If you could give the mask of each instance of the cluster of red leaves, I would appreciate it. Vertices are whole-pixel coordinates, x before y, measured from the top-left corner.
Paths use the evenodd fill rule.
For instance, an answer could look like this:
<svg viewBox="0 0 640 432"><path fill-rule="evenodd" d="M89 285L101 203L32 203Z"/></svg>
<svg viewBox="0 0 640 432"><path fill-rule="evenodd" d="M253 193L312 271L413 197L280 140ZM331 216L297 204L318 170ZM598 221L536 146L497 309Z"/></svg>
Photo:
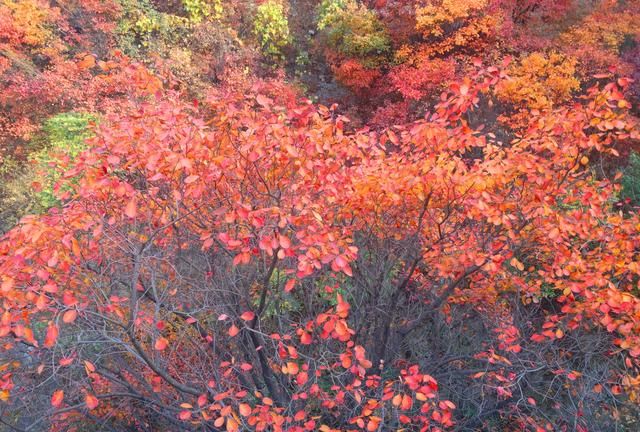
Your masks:
<svg viewBox="0 0 640 432"><path fill-rule="evenodd" d="M390 80L395 90L405 98L411 100L419 100L431 94L442 85L452 81L455 75L455 64L452 60L447 60L423 58L418 58L414 65L403 64L392 69L387 76Z"/></svg>
<svg viewBox="0 0 640 432"><path fill-rule="evenodd" d="M381 72L376 68L368 68L359 61L355 59L348 59L335 66L332 67L333 72L337 80L344 85L357 93L362 93L371 88L374 83L381 77Z"/></svg>

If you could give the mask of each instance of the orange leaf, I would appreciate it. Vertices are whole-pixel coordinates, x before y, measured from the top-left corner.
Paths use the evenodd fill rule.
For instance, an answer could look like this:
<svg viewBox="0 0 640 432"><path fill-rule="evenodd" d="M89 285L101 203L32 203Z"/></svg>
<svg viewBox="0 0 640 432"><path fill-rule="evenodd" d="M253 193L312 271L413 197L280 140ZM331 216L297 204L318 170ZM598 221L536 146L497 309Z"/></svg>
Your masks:
<svg viewBox="0 0 640 432"><path fill-rule="evenodd" d="M226 426L226 430L229 432L234 432L238 430L239 425L237 421L232 417L228 417L227 420Z"/></svg>
<svg viewBox="0 0 640 432"><path fill-rule="evenodd" d="M85 370L87 374L88 375L95 372L96 370L95 366L90 362L85 360L84 362Z"/></svg>
<svg viewBox="0 0 640 432"><path fill-rule="evenodd" d="M228 332L229 336L234 337L240 332L240 329L234 325L233 325L229 328Z"/></svg>
<svg viewBox="0 0 640 432"><path fill-rule="evenodd" d="M76 257L80 258L81 256L81 252L79 244L77 240L78 239L72 238L71 241L72 247L72 251Z"/></svg>
<svg viewBox="0 0 640 432"><path fill-rule="evenodd" d="M300 340L303 345L310 345L312 342L312 338L311 334L307 332L303 332L300 337Z"/></svg>
<svg viewBox="0 0 640 432"><path fill-rule="evenodd" d="M64 391L62 390L56 390L53 394L51 398L51 405L56 408L60 407L64 399Z"/></svg>
<svg viewBox="0 0 640 432"><path fill-rule="evenodd" d="M125 210L125 215L132 219L136 217L137 215L137 208L135 199L131 199L127 204Z"/></svg>
<svg viewBox="0 0 640 432"><path fill-rule="evenodd" d="M250 415L252 411L251 407L247 404L243 404L245 403L239 405L239 411L242 416L246 417Z"/></svg>
<svg viewBox="0 0 640 432"><path fill-rule="evenodd" d="M279 243L281 248L284 249L289 249L291 246L291 242L289 238L281 235L279 238Z"/></svg>
<svg viewBox="0 0 640 432"><path fill-rule="evenodd" d="M73 363L74 359L73 357L68 357L60 359L59 364L60 366L64 367L68 366Z"/></svg>
<svg viewBox="0 0 640 432"><path fill-rule="evenodd" d="M188 184L194 183L194 182L198 180L199 176L197 175L190 175L185 179L185 183Z"/></svg>
<svg viewBox="0 0 640 432"><path fill-rule="evenodd" d="M349 329L346 323L342 320L338 320L336 323L335 327L335 331L337 335L341 338L345 338L349 336Z"/></svg>
<svg viewBox="0 0 640 432"><path fill-rule="evenodd" d="M14 284L14 279L10 278L7 278L2 281L0 288L0 290L3 292L8 292L13 288Z"/></svg>
<svg viewBox="0 0 640 432"><path fill-rule="evenodd" d="M377 418L371 417L368 423L367 424L367 431L372 432L377 431L379 426L380 421Z"/></svg>
<svg viewBox="0 0 640 432"><path fill-rule="evenodd" d="M167 348L168 344L168 340L167 339L163 337L159 337L156 341L154 347L156 350L161 351Z"/></svg>
<svg viewBox="0 0 640 432"><path fill-rule="evenodd" d="M91 410L95 409L99 405L99 401L98 400L94 395L87 393L85 397L85 403L87 407Z"/></svg>
<svg viewBox="0 0 640 432"><path fill-rule="evenodd" d="M525 270L524 269L524 266L520 261L515 258L512 258L510 262L511 266L512 266L521 271Z"/></svg>
<svg viewBox="0 0 640 432"><path fill-rule="evenodd" d="M295 375L299 372L299 366L297 363L293 362L289 362L286 364L287 372L288 374Z"/></svg>
<svg viewBox="0 0 640 432"><path fill-rule="evenodd" d="M82 70L91 68L95 66L96 62L95 63L95 58L91 55L85 55L77 64L78 68L82 69Z"/></svg>
<svg viewBox="0 0 640 432"><path fill-rule="evenodd" d="M411 397L405 394L405 395L402 396L402 401L400 405L400 408L403 410L407 410L411 409L412 405L413 402Z"/></svg>
<svg viewBox="0 0 640 432"><path fill-rule="evenodd" d="M77 317L77 311L75 310L69 310L64 313L62 318L63 322L67 323L71 323L74 322Z"/></svg>
<svg viewBox="0 0 640 432"><path fill-rule="evenodd" d="M250 311L246 311L240 317L242 320L246 321L250 321L254 319L255 317L255 316L254 312Z"/></svg>
<svg viewBox="0 0 640 432"><path fill-rule="evenodd" d="M55 344L58 337L59 332L57 327L54 323L50 323L47 329L47 330L44 342L44 347L49 348L53 347Z"/></svg>

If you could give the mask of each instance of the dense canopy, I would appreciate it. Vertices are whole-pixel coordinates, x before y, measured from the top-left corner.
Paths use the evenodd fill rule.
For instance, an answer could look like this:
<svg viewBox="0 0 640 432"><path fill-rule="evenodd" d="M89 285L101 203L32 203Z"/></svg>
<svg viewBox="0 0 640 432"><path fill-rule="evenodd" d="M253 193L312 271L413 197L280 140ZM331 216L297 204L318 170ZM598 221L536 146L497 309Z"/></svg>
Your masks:
<svg viewBox="0 0 640 432"><path fill-rule="evenodd" d="M635 430L640 422L640 155L638 64L640 45L638 1L468 0L464 1L250 0L90 0L0 0L0 218L0 430L43 431L590 431Z"/></svg>

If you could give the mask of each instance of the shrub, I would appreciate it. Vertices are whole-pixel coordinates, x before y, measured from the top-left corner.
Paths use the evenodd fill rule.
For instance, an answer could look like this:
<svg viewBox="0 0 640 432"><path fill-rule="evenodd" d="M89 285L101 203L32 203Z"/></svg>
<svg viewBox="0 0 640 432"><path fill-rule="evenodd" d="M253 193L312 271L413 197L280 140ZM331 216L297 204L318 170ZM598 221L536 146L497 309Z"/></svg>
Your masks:
<svg viewBox="0 0 640 432"><path fill-rule="evenodd" d="M390 41L385 28L378 18L375 12L354 0L323 0L319 8L318 19L318 29L325 32L328 44L330 48L347 57L358 59L369 67L378 66L384 59L390 48Z"/></svg>
<svg viewBox="0 0 640 432"><path fill-rule="evenodd" d="M446 0L439 2L429 2L423 7L416 8L416 29L422 32L425 37L439 37L444 35L447 27L455 27L454 23L464 21L470 19L479 11L487 6L487 0L464 0L460 1Z"/></svg>
<svg viewBox="0 0 640 432"><path fill-rule="evenodd" d="M136 57L141 56L148 50L157 50L156 45L176 41L188 41L188 33L195 16L190 14L189 18L159 11L155 9L149 0L122 0L123 12L116 31L118 39L118 44L126 54Z"/></svg>
<svg viewBox="0 0 640 432"><path fill-rule="evenodd" d="M42 190L36 194L35 198L40 206L45 209L58 204L58 200L54 197L54 186L61 176L56 168L59 159L73 159L81 152L86 149L85 140L91 136L88 125L96 118L90 114L73 112L69 112L56 115L44 122L43 129L47 146L31 155L35 163L34 169L35 173L33 180L42 184Z"/></svg>
<svg viewBox="0 0 640 432"><path fill-rule="evenodd" d="M559 102L566 101L579 86L580 82L575 77L577 60L555 52L547 54L537 52L524 57L520 62L513 65L508 70L511 80L506 81L498 90L497 94L500 99L518 105L524 105L534 109L550 108Z"/></svg>
<svg viewBox="0 0 640 432"><path fill-rule="evenodd" d="M640 156L637 152L632 152L629 158L629 162L624 171L624 174L621 181L622 188L621 197L624 201L628 199L630 204L636 206L640 205Z"/></svg>
<svg viewBox="0 0 640 432"><path fill-rule="evenodd" d="M284 55L283 51L291 41L288 22L284 5L276 0L270 0L258 6L254 22L254 32L265 56L275 59L282 59Z"/></svg>
<svg viewBox="0 0 640 432"><path fill-rule="evenodd" d="M500 21L495 14L489 13L489 2L485 0L442 0L438 1L429 1L425 6L416 8L416 30L421 33L424 38L430 41L431 48L434 53L443 54L455 49L462 49L476 51L480 50L486 43L492 39Z"/></svg>
<svg viewBox="0 0 640 432"><path fill-rule="evenodd" d="M206 0L182 0L183 5L188 14L191 21L197 23L207 18L216 19L221 19L223 12L222 0L214 0L210 1Z"/></svg>
<svg viewBox="0 0 640 432"><path fill-rule="evenodd" d="M4 186L0 196L0 233L5 231L15 224L22 216L31 213L40 213L60 203L54 196L54 188L56 183L60 178L60 172L56 167L59 160L72 160L86 147L83 141L91 135L88 129L89 123L95 119L92 115L74 112L57 114L44 122L42 129L43 133L35 138L32 143L44 146L29 155L33 164L27 167L12 158L4 159L0 168L0 176L4 177ZM33 185L40 185L34 189Z"/></svg>
<svg viewBox="0 0 640 432"><path fill-rule="evenodd" d="M337 80L342 84L357 93L361 92L371 87L372 85L381 75L378 69L370 69L366 67L360 62L353 59L349 59L332 68L334 74Z"/></svg>
<svg viewBox="0 0 640 432"><path fill-rule="evenodd" d="M392 69L389 75L390 81L394 89L400 93L404 98L418 100L424 97L453 79L455 74L455 64L452 60L432 59L419 56L412 62L400 65Z"/></svg>

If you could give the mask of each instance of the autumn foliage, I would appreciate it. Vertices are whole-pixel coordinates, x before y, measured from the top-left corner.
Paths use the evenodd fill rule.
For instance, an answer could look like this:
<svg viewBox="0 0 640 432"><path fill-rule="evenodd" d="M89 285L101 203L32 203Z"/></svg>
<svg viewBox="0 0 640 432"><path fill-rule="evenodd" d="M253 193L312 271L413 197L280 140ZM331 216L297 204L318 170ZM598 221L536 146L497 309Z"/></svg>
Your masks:
<svg viewBox="0 0 640 432"><path fill-rule="evenodd" d="M16 213L0 245L0 430L239 431L589 431L632 430L640 420L640 218L633 193L638 183L633 149L640 148L637 83L625 75L638 74L627 44L638 32L625 15L636 2L597 2L581 11L576 2L481 0L386 1L324 0L301 22L299 2L0 1L1 107L3 158L26 165L34 158L45 176L19 171L32 194L47 193L36 214ZM318 90L319 103L305 96L300 89L323 88L299 68L306 65L329 79L354 118ZM51 119L73 119L83 126L71 137L50 138Z"/></svg>

